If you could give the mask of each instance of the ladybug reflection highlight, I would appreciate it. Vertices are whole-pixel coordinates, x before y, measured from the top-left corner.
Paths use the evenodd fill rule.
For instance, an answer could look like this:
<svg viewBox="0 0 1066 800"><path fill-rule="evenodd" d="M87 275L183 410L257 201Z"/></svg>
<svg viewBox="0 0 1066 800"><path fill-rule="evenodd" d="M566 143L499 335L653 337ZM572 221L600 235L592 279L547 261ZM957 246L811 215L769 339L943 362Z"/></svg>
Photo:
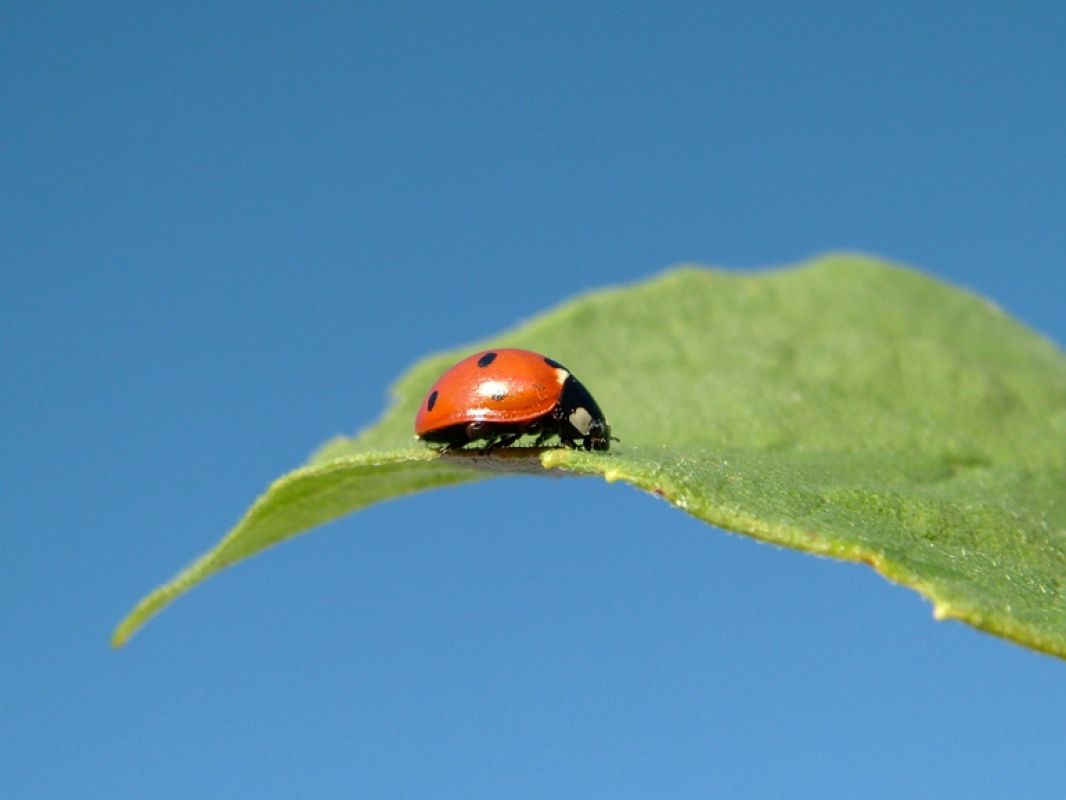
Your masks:
<svg viewBox="0 0 1066 800"><path fill-rule="evenodd" d="M483 442L482 451L487 453L495 448L510 446L523 435L536 435L534 446L541 446L554 436L565 446L606 452L612 439L609 423L591 394L571 372L555 360L529 350L501 348L478 352L460 361L444 373L430 389L419 408L415 423L415 434L422 440L439 446L442 451L461 448L475 441Z"/></svg>

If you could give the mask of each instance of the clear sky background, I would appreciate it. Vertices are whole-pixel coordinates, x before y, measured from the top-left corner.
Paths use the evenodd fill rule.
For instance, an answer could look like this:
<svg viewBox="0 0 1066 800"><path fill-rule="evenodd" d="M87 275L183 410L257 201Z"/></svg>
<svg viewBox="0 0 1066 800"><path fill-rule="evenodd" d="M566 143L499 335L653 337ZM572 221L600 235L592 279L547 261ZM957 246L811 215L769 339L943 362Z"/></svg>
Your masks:
<svg viewBox="0 0 1066 800"><path fill-rule="evenodd" d="M272 479L299 464L325 438L370 424L385 406L387 385L421 354L481 339L587 289L639 280L681 261L747 269L789 263L835 248L859 249L909 263L984 294L1059 343L1066 342L1066 11L1061 3L857 3L531 4L39 4L0 5L0 488L5 520L0 568L0 796L14 798L788 797L1061 797L1066 780L1066 664L953 623L935 623L928 603L867 569L773 548L711 528L632 488L590 480L507 479L416 496L343 519L220 575L167 610L118 653L107 646L112 627L140 596L215 542Z"/></svg>

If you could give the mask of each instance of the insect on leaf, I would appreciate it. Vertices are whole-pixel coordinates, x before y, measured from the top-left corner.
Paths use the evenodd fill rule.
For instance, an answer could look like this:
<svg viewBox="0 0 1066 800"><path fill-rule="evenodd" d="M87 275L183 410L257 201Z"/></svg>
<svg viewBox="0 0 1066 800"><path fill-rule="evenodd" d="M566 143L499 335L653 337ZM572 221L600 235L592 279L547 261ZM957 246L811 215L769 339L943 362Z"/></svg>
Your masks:
<svg viewBox="0 0 1066 800"><path fill-rule="evenodd" d="M954 618L1033 648L1066 658L1066 359L1063 352L983 299L909 269L856 255L836 255L786 269L753 274L684 267L634 286L591 293L479 345L434 356L418 363L396 384L393 404L378 422L355 437L329 440L308 463L276 481L214 548L139 603L113 634L116 647L172 600L215 572L315 526L382 500L427 489L518 472L558 471L598 475L654 493L712 525L796 549L869 564L889 579L913 588L931 600L938 618ZM473 452L442 456L412 441L411 423L429 385L458 358L487 346L528 348L549 355L572 368L601 404L622 441L606 453L561 449L503 449L485 457Z"/></svg>

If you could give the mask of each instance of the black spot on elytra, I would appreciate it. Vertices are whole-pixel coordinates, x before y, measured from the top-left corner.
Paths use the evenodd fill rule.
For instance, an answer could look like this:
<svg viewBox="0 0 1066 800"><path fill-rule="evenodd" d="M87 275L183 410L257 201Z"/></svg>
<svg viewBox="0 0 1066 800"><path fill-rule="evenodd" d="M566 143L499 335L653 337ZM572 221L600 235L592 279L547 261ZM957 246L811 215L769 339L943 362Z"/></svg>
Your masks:
<svg viewBox="0 0 1066 800"><path fill-rule="evenodd" d="M503 400L506 396L506 394L501 393L499 394L495 394L491 396L493 400L498 402Z"/></svg>
<svg viewBox="0 0 1066 800"><path fill-rule="evenodd" d="M546 364L555 369L566 369L561 364L551 358L545 357L544 360Z"/></svg>
<svg viewBox="0 0 1066 800"><path fill-rule="evenodd" d="M428 398L427 405L427 411L432 411L438 397L438 391L434 389L431 393Z"/></svg>
<svg viewBox="0 0 1066 800"><path fill-rule="evenodd" d="M478 367L484 368L490 365L497 357L497 353L493 352L488 352L479 359L477 363Z"/></svg>

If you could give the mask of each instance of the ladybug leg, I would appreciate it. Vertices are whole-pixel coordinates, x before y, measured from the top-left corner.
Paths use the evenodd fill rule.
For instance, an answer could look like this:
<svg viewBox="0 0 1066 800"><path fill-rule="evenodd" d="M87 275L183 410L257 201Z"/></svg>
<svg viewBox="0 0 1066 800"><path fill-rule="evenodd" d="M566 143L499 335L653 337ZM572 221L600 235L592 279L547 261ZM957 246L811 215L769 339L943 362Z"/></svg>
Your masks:
<svg viewBox="0 0 1066 800"><path fill-rule="evenodd" d="M494 439L489 441L481 451L482 455L488 455L491 451L498 447L508 447L514 443L522 434L521 432L510 434L503 434Z"/></svg>
<svg viewBox="0 0 1066 800"><path fill-rule="evenodd" d="M559 426L549 426L540 432L533 446L543 446L553 437L557 437L559 441L559 446L572 446L574 442L568 441L561 427Z"/></svg>
<svg viewBox="0 0 1066 800"><path fill-rule="evenodd" d="M542 430L538 435L533 445L535 447L539 447L544 446L545 442L556 432L549 430Z"/></svg>
<svg viewBox="0 0 1066 800"><path fill-rule="evenodd" d="M560 442L563 446L572 449L579 449L579 447L575 441L575 440L565 434L561 431L558 431Z"/></svg>
<svg viewBox="0 0 1066 800"><path fill-rule="evenodd" d="M494 436L490 438L486 446L481 452L486 454L499 447L511 447L521 436L536 434L540 429L540 421L535 421L498 428Z"/></svg>
<svg viewBox="0 0 1066 800"><path fill-rule="evenodd" d="M545 425L542 420L535 420L527 426L525 433L529 435L537 435L531 447L540 447L551 436L553 432L551 424Z"/></svg>

